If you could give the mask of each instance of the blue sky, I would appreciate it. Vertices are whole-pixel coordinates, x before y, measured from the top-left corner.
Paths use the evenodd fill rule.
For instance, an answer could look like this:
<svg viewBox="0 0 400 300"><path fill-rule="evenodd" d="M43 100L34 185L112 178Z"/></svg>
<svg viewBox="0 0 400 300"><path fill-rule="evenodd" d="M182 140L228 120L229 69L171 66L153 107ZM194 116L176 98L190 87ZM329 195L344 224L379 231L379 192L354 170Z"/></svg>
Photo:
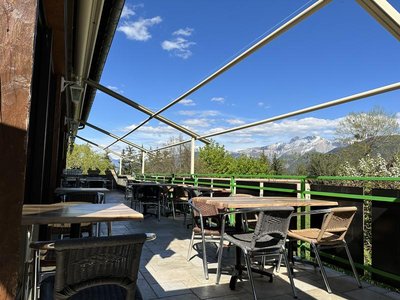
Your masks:
<svg viewBox="0 0 400 300"><path fill-rule="evenodd" d="M382 86L398 82L400 66L400 43L354 1L344 0L333 0L332 2L237 65L201 89L166 111L162 115L201 134L217 131L260 120ZM278 24L293 14L315 2L286 0L275 1L255 0L251 1L235 0L194 0L190 1L174 0L132 1L128 0L119 23L101 80L102 84L155 111L169 103L267 34ZM400 91L395 91L366 99L214 138L230 150L236 150L286 141L295 136L317 135L332 138L338 121L350 112L367 111L378 105L384 108L387 112L399 114ZM145 119L146 115L98 91L88 121L120 136ZM181 134L155 119L127 138L133 142L154 149ZM102 145L110 144L113 139L86 127L78 134ZM390 0L391 4L400 11L400 0ZM112 149L120 152L125 145L118 142Z"/></svg>

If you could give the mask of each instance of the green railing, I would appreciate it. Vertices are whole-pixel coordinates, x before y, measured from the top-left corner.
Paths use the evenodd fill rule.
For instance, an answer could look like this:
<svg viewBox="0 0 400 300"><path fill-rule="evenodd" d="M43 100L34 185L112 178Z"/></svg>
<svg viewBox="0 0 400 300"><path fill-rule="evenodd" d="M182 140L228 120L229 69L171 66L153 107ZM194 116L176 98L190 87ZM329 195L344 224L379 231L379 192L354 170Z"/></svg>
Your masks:
<svg viewBox="0 0 400 300"><path fill-rule="evenodd" d="M340 176L304 176L282 175L247 175L225 174L197 174L193 175L187 174L174 174L170 175L162 174L147 174L138 176L138 179L146 180L178 183L194 185L211 186L225 188L229 188L232 192L237 188L253 190L258 190L296 194L300 194L302 199L307 195L343 198L358 200L364 200L388 202L396 202L400 201L400 198L394 197L375 196L367 195L361 195L344 193L324 192L307 190L307 184L311 181L335 181L388 182L400 182L400 177L362 177ZM299 187L295 189L257 186L242 184L237 184L237 181L240 181L244 179L253 179L260 180L274 179L290 181L297 181ZM226 183L203 181L206 179L222 179L228 181Z"/></svg>
<svg viewBox="0 0 400 300"><path fill-rule="evenodd" d="M400 202L400 198L388 196L378 196L359 194L314 191L310 190L310 183L343 181L348 182L359 182L358 187L365 187L365 183L378 182L384 182L389 183L400 182L400 177L362 177L340 176L304 176L282 175L249 175L227 174L146 174L137 177L137 179L151 181L165 182L185 184L199 186L209 186L229 189L235 193L236 189L259 190L261 195L265 191L296 194L297 197L304 199L310 196L345 198L348 199L364 201L363 200L393 203ZM357 268L382 276L400 283L400 276L374 268L370 265L356 264ZM296 188L291 188L264 186L267 182L296 184ZM323 252L322 255L342 263L348 263L343 258ZM298 225L305 226L309 226L309 219L298 219ZM244 184L243 181L252 180L253 184L259 181L259 185Z"/></svg>

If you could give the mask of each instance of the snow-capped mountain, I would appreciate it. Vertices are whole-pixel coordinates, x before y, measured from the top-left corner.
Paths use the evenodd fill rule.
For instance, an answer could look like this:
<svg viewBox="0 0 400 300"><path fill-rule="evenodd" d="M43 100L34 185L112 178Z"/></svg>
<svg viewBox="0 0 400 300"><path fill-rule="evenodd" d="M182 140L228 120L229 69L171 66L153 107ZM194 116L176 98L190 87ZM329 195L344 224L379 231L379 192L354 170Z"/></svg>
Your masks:
<svg viewBox="0 0 400 300"><path fill-rule="evenodd" d="M318 136L308 136L303 138L297 137L292 138L289 142L285 143L277 143L266 146L261 147L257 147L240 150L235 154L240 155L245 155L253 157L257 157L264 153L268 158L272 158L275 153L278 158L283 157L295 154L303 155L309 152L316 152L325 153L329 152L334 149L341 146L339 143L331 141L325 138Z"/></svg>

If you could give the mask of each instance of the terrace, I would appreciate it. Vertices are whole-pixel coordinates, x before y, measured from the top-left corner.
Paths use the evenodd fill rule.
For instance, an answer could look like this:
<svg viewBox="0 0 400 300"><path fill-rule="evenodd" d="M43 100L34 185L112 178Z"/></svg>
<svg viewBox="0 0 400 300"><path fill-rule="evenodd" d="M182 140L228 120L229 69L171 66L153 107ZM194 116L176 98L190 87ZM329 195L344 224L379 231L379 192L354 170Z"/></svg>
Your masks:
<svg viewBox="0 0 400 300"><path fill-rule="evenodd" d="M223 251L224 268L220 284L215 284L216 257L211 254L216 248L207 245L210 277L207 281L203 273L202 249L197 245L190 261L185 261L192 229L182 225L183 214L177 214L175 219L170 216L148 217L139 222L143 217L140 213L129 208L133 204L124 197L127 181L115 174L93 178L86 176L69 184L64 172L67 154L80 139L118 157L123 157L115 145L128 145L141 152L141 173L135 180L159 182L169 185L182 184L207 188L223 188L231 193L270 197L282 196L304 201L321 199L337 201L340 206L356 206L358 210L346 238L355 261L358 272L364 277L363 289L358 289L354 279L341 271L349 269L349 265L342 252L323 252L323 260L332 268L327 271L333 294L328 294L318 270L308 263L312 258L307 244L301 243L296 255L297 261L294 266L295 283L300 299L348 298L397 299L400 279L399 244L398 239L399 189L371 188L371 182L399 183L400 177L323 177L223 174L197 174L195 168L195 155L196 143L209 144L211 138L217 137L296 116L391 92L400 89L400 82L385 85L317 104L238 126L200 134L164 116L166 111L226 72L324 7L331 1L319 0L304 6L286 21L177 98L155 111L101 84L100 80L124 4L124 0L96 1L72 1L29 0L1 6L0 28L8 28L0 37L2 60L0 66L0 106L1 118L0 137L2 152L0 180L0 228L2 235L0 242L0 299L26 299L36 294L28 275L33 276L33 266L27 241L46 240L48 236L48 225L61 216L55 216L54 211L59 211L59 196L69 197L59 190L64 185L81 185L88 189L97 189L95 203L104 203L112 212L99 206L83 207L83 212L78 212L81 222L112 222L113 227L101 227L100 234L117 236L141 232L155 232L156 240L145 242L139 272L138 285L144 299L252 299L252 291L247 279L238 283L235 291L229 290L229 282L236 251ZM121 136L88 121L97 90L149 117ZM146 157L159 150L190 143L190 167L187 174L146 174ZM189 138L155 149L132 142L128 136L155 119ZM396 39L400 40L400 13L386 0L357 0L358 4L364 9ZM293 296L286 270L275 275L273 283L267 283L265 277L254 277L258 298L286 299ZM83 133L89 128L107 135L113 141L105 146L88 139ZM70 223L70 237L80 234L72 207L71 215L63 216L62 223ZM297 228L314 226L314 217L306 216L297 218ZM50 219L40 219L40 213L28 211L27 207L34 210L36 205L50 209ZM367 228L373 251L371 260L367 262L364 243ZM367 213L372 217L372 228L365 227L364 218ZM101 186L107 185L112 191L98 189L99 181ZM297 212L310 212L310 207L306 206ZM91 201L87 195L79 201ZM128 206L113 206L114 203L122 203Z"/></svg>

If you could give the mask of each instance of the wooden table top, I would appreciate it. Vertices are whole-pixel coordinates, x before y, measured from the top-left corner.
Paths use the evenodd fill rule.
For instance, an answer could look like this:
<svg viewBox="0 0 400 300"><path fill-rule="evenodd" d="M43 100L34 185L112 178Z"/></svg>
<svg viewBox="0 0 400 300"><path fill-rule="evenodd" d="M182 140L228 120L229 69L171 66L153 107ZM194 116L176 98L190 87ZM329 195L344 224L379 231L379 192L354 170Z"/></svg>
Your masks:
<svg viewBox="0 0 400 300"><path fill-rule="evenodd" d="M177 184L167 183L148 182L137 182L133 183L129 183L128 185L135 186L161 186L161 187L165 186L170 187L177 186Z"/></svg>
<svg viewBox="0 0 400 300"><path fill-rule="evenodd" d="M105 188L74 188L60 187L55 189L55 193L58 194L78 193L90 193L105 192L109 192L109 189Z"/></svg>
<svg viewBox="0 0 400 300"><path fill-rule="evenodd" d="M90 222L122 221L135 220L142 220L144 216L140 213L123 204L114 203L110 204L85 204L70 202L63 203L34 205L24 205L22 215L22 225L43 224L77 223Z"/></svg>
<svg viewBox="0 0 400 300"><path fill-rule="evenodd" d="M336 206L339 204L335 201L315 200L311 200L301 199L293 197L211 197L196 197L192 199L203 203L215 205L218 209L237 208L257 208L277 206L290 206L294 207L315 206Z"/></svg>

